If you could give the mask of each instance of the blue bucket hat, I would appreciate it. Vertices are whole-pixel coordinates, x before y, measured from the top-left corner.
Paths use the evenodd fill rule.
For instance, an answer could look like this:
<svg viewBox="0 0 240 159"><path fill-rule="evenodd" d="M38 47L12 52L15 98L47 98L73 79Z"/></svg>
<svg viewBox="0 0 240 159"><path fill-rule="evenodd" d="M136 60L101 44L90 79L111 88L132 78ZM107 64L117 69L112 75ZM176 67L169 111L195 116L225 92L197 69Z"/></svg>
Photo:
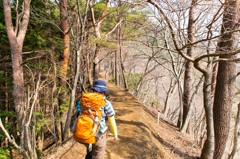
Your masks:
<svg viewBox="0 0 240 159"><path fill-rule="evenodd" d="M107 92L106 83L105 81L101 80L98 80L94 81L94 83L92 89L93 90L100 93Z"/></svg>

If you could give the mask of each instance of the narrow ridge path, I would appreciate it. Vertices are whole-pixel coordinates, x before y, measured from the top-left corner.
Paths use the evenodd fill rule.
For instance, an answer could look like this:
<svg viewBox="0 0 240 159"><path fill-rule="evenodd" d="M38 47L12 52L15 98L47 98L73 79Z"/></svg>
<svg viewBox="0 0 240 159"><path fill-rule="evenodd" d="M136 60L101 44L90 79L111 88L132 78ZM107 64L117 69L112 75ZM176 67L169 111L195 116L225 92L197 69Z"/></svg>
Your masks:
<svg viewBox="0 0 240 159"><path fill-rule="evenodd" d="M110 100L116 112L116 119L118 130L119 135L119 139L116 141L113 140L113 137L109 131L108 135L108 139L107 146L105 154L105 159L178 159L182 158L187 159L192 159L198 156L198 149L194 148L191 141L186 140L184 136L173 127L162 121L158 125L155 118L145 110L143 106L138 102L136 98L129 93L118 87L112 84L108 83L108 88L110 92ZM78 143L72 139L65 144L52 152L44 158L49 159L84 159L86 153L86 149L82 144Z"/></svg>

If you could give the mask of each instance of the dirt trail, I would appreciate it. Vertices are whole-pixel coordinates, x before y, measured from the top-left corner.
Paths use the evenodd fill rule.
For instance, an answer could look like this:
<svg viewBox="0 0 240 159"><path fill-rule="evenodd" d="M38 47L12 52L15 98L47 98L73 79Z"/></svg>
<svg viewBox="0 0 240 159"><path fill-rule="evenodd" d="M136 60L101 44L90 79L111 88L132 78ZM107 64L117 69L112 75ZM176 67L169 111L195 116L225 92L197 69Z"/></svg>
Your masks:
<svg viewBox="0 0 240 159"><path fill-rule="evenodd" d="M192 159L199 155L199 150L192 143L189 137L185 136L176 130L177 129L161 120L159 124L156 123L156 118L146 111L144 108L131 94L116 86L108 83L108 87L110 91L110 99L116 112L116 118L119 135L119 139L117 141L113 141L113 138L109 132L108 135L108 141L106 150L105 155L105 159ZM71 140L51 153L54 153L43 158L50 159L84 159L85 153L85 148L82 144L78 143L71 139Z"/></svg>

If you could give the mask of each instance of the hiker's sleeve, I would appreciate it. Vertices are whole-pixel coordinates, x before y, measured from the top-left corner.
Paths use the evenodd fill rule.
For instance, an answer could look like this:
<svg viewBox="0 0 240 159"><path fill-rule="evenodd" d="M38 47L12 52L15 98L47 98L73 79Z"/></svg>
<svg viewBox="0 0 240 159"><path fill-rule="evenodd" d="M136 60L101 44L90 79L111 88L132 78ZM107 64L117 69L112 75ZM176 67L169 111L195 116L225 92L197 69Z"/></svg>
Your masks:
<svg viewBox="0 0 240 159"><path fill-rule="evenodd" d="M112 117L108 117L108 123L111 131L113 135L117 138L118 136L117 128L115 118L114 116L110 116Z"/></svg>
<svg viewBox="0 0 240 159"><path fill-rule="evenodd" d="M77 111L80 112L81 111L80 102L81 101L77 101Z"/></svg>
<svg viewBox="0 0 240 159"><path fill-rule="evenodd" d="M106 99L106 104L104 108L106 116L109 117L116 115L115 114L115 112L113 108L111 103L107 100Z"/></svg>

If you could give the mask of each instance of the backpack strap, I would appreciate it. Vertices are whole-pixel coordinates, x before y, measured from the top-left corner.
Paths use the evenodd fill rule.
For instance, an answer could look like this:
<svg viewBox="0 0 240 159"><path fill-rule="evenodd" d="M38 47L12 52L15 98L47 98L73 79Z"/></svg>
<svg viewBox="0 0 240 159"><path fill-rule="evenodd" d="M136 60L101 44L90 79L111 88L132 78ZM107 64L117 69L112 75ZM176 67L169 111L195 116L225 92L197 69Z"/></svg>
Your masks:
<svg viewBox="0 0 240 159"><path fill-rule="evenodd" d="M98 126L100 121L99 121L98 117L98 113L99 112L95 111L96 114L94 118L93 113L94 110L88 109L88 113L89 112L94 123L94 125L92 130L92 134L96 133L98 130Z"/></svg>

